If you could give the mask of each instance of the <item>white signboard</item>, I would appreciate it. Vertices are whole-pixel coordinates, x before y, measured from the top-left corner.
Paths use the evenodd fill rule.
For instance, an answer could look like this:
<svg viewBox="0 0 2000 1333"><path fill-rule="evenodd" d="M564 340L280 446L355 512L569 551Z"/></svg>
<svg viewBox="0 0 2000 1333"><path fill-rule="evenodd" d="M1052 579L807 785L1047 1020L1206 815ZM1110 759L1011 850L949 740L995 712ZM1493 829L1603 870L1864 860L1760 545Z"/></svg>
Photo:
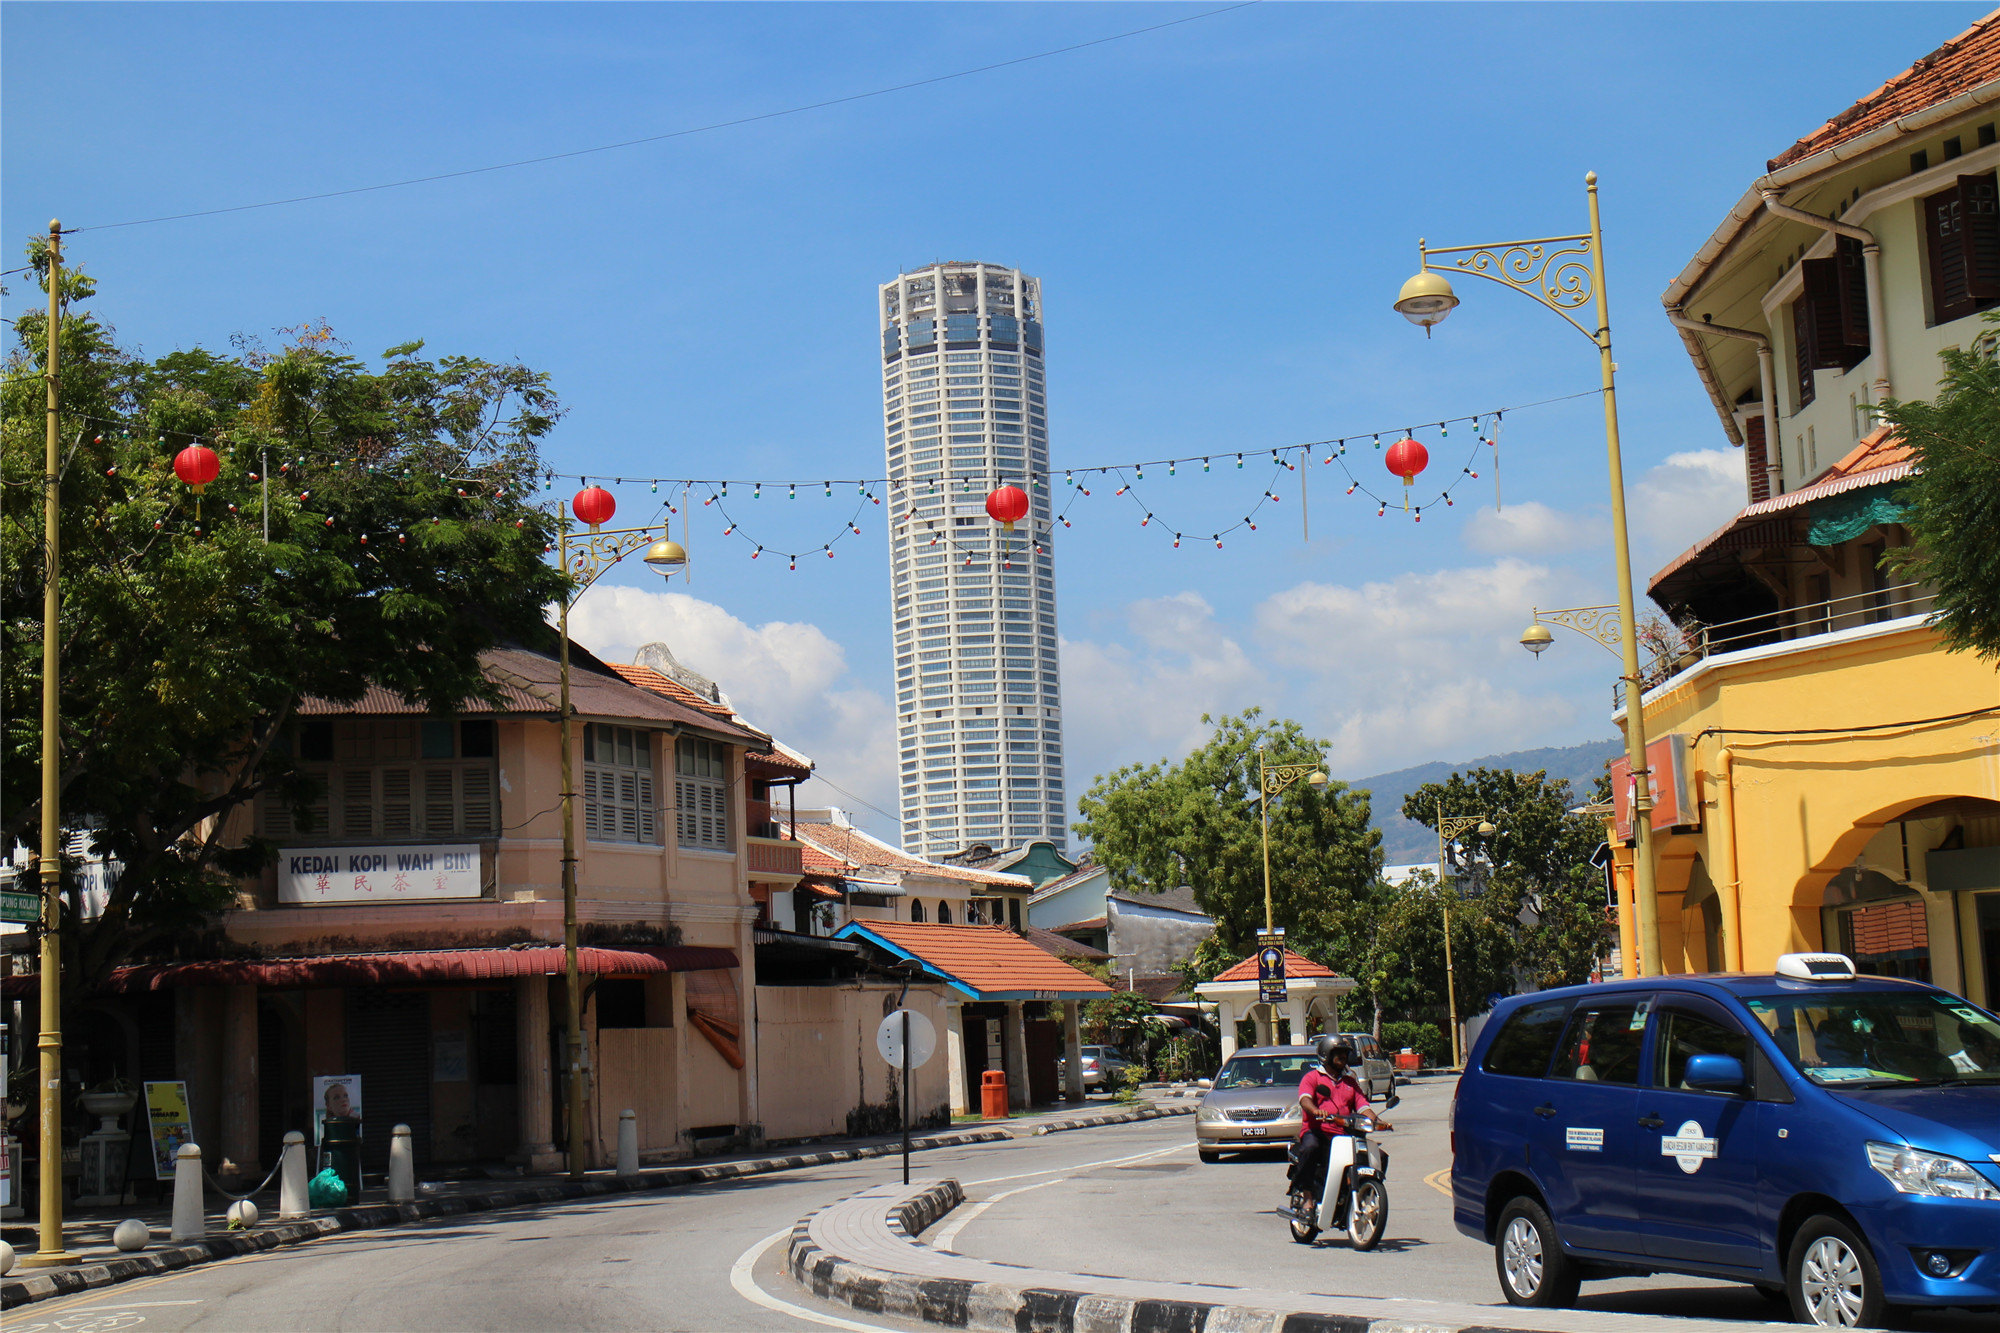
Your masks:
<svg viewBox="0 0 2000 1333"><path fill-rule="evenodd" d="M447 845L339 846L320 848L287 848L280 851L278 885L281 904L349 904L362 902L478 898L481 893L481 858L478 844Z"/></svg>
<svg viewBox="0 0 2000 1333"><path fill-rule="evenodd" d="M900 1068L904 1065L903 1039L906 1019L909 1040L908 1068L922 1067L935 1053L936 1029L927 1016L914 1010L899 1009L884 1017L878 1027L876 1036L878 1051L891 1067Z"/></svg>

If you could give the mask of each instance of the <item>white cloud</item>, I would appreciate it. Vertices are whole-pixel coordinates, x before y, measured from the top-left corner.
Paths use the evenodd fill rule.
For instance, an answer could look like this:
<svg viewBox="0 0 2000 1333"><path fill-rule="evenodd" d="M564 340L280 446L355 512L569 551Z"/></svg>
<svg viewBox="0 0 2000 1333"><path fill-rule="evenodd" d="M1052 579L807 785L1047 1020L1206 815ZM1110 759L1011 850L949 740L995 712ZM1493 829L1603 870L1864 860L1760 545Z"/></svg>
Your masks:
<svg viewBox="0 0 2000 1333"><path fill-rule="evenodd" d="M1484 553L1537 555L1604 544L1605 523L1596 515L1581 515L1553 509L1537 501L1510 504L1499 510L1482 508L1471 517L1464 530L1464 542L1473 549Z"/></svg>
<svg viewBox="0 0 2000 1333"><path fill-rule="evenodd" d="M896 810L895 727L892 705L886 696L851 679L843 648L815 624L777 621L753 627L721 607L681 593L601 585L585 593L570 613L573 639L609 660L630 661L643 644L663 642L683 664L717 681L733 705L752 724L816 760L827 778L885 810ZM800 789L800 805L855 805L852 797L811 782ZM863 809L856 819L894 840L895 829Z"/></svg>
<svg viewBox="0 0 2000 1333"><path fill-rule="evenodd" d="M1632 486L1628 501L1628 516L1634 553L1635 575L1642 584L1655 569L1729 520L1747 502L1743 455L1739 450L1700 450L1676 453L1648 471Z"/></svg>

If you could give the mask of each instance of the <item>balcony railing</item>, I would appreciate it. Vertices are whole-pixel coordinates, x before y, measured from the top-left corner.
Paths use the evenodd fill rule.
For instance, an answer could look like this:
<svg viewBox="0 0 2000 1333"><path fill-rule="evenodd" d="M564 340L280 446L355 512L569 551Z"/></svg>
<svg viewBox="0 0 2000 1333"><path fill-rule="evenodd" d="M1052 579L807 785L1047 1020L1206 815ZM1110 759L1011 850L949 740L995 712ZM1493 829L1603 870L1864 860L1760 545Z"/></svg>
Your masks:
<svg viewBox="0 0 2000 1333"><path fill-rule="evenodd" d="M779 874L798 875L803 873L803 844L787 839L769 838L753 835L746 838L748 854L748 868L751 873L765 872Z"/></svg>
<svg viewBox="0 0 2000 1333"><path fill-rule="evenodd" d="M1731 621L1666 630L1666 643L1642 634L1641 650L1651 652L1651 659L1642 669L1644 687L1650 689L1711 656L1786 643L1800 643L1838 632L1927 613L1935 608L1936 591L1924 583L1913 581L1866 592L1810 603ZM1624 686L1622 680L1613 687L1613 710L1624 707Z"/></svg>

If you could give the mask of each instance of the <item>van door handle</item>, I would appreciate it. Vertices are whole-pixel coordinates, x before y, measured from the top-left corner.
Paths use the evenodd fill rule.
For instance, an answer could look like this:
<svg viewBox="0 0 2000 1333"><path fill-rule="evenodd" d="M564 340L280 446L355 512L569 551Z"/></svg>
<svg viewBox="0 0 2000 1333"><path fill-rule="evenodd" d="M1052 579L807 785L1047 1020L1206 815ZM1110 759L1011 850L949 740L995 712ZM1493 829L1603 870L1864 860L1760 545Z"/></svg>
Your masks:
<svg viewBox="0 0 2000 1333"><path fill-rule="evenodd" d="M1552 1102L1547 1102L1533 1109L1533 1113L1540 1117L1545 1118L1553 1117L1557 1112Z"/></svg>
<svg viewBox="0 0 2000 1333"><path fill-rule="evenodd" d="M1664 1126L1664 1119L1655 1114L1639 1117L1638 1124L1643 1127L1650 1129L1656 1129Z"/></svg>

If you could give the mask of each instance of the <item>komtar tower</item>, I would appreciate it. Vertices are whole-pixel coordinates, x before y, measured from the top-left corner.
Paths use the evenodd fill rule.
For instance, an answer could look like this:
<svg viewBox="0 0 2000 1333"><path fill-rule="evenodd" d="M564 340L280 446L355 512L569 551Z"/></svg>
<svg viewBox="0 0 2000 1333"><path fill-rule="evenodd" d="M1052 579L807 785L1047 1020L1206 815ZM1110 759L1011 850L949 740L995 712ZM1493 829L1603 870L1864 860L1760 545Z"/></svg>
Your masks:
<svg viewBox="0 0 2000 1333"><path fill-rule="evenodd" d="M1038 280L1001 265L951 261L902 274L879 288L886 457L893 511L890 550L903 846L913 854L937 858L982 842L997 849L1042 839L1066 847L1058 645L1053 568L1041 293ZM999 485L1016 485L1030 496L1029 512L1009 535L985 513L986 496Z"/></svg>

